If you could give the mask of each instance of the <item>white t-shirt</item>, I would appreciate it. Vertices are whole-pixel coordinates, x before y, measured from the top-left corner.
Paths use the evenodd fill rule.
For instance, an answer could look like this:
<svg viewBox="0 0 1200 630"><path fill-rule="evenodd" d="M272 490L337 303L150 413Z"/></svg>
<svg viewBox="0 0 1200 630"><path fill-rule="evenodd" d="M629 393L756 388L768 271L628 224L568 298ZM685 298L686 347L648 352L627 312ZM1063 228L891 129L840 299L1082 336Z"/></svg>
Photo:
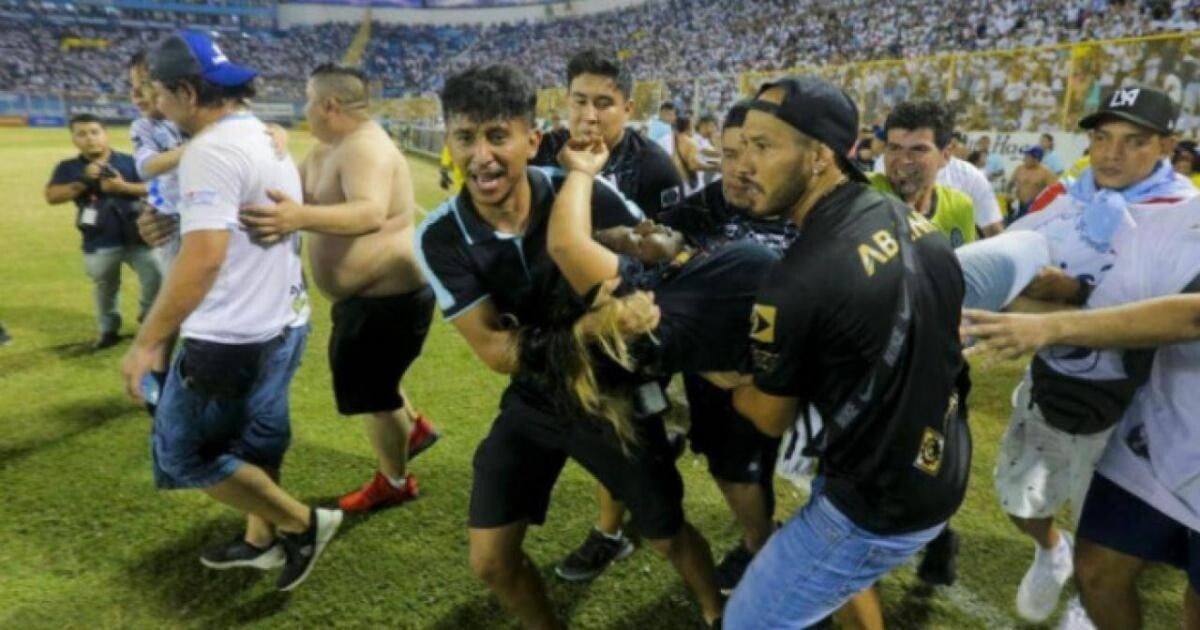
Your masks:
<svg viewBox="0 0 1200 630"><path fill-rule="evenodd" d="M1200 342L1162 346L1156 352L1148 382L1140 389L1124 415L1097 469L1101 474L1192 530L1200 531ZM1200 290L1200 202L1200 198L1193 198L1190 202L1165 208L1139 218L1137 227L1114 245L1124 250L1089 301L1090 306L1101 307Z"/></svg>
<svg viewBox="0 0 1200 630"><path fill-rule="evenodd" d="M228 248L218 277L200 305L186 319L181 328L184 337L230 344L255 343L271 339L307 312L307 296L303 284L299 234L269 246L254 243L238 219L239 207L254 203L271 203L264 191L277 188L295 200L303 197L298 169L289 157L278 158L262 123L250 113L235 113L211 125L193 139L180 162L180 235L202 230L230 230Z"/></svg>
<svg viewBox="0 0 1200 630"><path fill-rule="evenodd" d="M952 156L946 166L939 171L936 182L960 191L970 197L974 208L976 225L981 228L1003 220L996 198L986 175L979 169L970 163ZM883 173L886 169L884 156L880 155L875 162L873 171Z"/></svg>

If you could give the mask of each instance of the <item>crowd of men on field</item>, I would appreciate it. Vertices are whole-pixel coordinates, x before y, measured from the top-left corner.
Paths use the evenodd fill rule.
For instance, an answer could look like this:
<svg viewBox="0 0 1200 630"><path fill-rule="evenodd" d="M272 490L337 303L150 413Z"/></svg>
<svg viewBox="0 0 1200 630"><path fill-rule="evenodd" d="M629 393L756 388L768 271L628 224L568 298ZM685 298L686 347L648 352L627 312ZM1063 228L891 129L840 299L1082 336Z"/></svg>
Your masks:
<svg viewBox="0 0 1200 630"><path fill-rule="evenodd" d="M672 563L712 628L812 627L830 619L874 629L885 623L874 582L923 551L917 575L930 584L954 583L959 536L947 525L964 498L971 459L967 352L1036 353L1018 387L994 473L1001 508L1035 543L1034 559L1013 595L1022 619L1048 620L1073 574L1078 591L1061 620L1062 628L1132 628L1141 622L1135 580L1147 562L1184 569L1190 583L1181 613L1188 627L1200 628L1199 486L1195 483L1200 406L1200 200L1194 184L1172 168L1178 103L1151 87L1116 89L1078 124L1090 134L1089 160L1074 177L1021 176L1009 218L1001 212L983 171L954 156L954 115L939 102L897 104L865 154L857 106L839 87L813 77L780 78L733 107L708 136L715 179L688 181L704 148L630 130L632 75L615 53L583 49L565 60L570 112L566 127L545 134L536 126L536 85L522 70L506 64L477 65L448 78L441 95L454 194L417 226L412 179L404 157L370 116L366 78L354 69L321 65L308 78L305 114L318 143L297 167L286 154L286 134L263 125L248 109L257 71L230 61L207 36L183 30L129 63L133 97L144 116L133 124L134 155L112 151L100 121L83 116L70 121L79 156L60 163L45 191L49 203L75 202L88 273L94 281L101 347L115 345L120 324L114 290L123 261L139 272L143 289L138 332L120 367L126 390L151 409L153 476L160 489L197 489L247 515L247 527L224 546L200 552L207 568L280 569L278 588L290 591L307 577L339 529L343 513L406 503L420 494L408 462L439 437L399 386L428 334L435 304L487 369L512 376L488 435L476 448L469 512L469 566L526 627L560 627L538 570L522 549L527 526L543 524L555 480L569 457L597 478L597 525L555 570L563 580L590 580L634 551L627 526ZM379 465L371 481L330 508L305 505L279 487L279 468L290 440L288 388L310 332L300 233L306 233L313 282L333 303L329 361L339 413L362 417ZM663 428L664 384L678 373L685 383L692 449L702 454L742 533L739 545L716 563L704 535L687 521L675 446ZM772 482L783 435L790 430L817 468L810 501L795 514L776 514ZM1053 517L1069 503L1075 532L1056 529Z"/></svg>

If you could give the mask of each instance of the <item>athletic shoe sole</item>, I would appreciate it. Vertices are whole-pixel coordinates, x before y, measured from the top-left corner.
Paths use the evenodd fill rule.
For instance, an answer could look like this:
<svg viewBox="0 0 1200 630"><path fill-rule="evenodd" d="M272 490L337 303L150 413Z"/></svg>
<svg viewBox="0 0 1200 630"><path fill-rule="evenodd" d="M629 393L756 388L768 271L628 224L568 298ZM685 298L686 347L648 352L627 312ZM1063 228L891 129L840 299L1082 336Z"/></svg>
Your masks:
<svg viewBox="0 0 1200 630"><path fill-rule="evenodd" d="M226 570L236 568L252 568L262 570L270 570L284 567L286 560L281 545L277 544L270 549L252 560L234 560L217 563L201 556L200 561L203 566L215 570Z"/></svg>
<svg viewBox="0 0 1200 630"><path fill-rule="evenodd" d="M343 520L343 511L339 510L328 510L318 509L314 517L319 519L322 512L329 513L326 531L322 533L322 529L318 521L318 530L313 557L299 577L289 584L278 589L285 592L292 590L305 581L316 565L326 547L335 535Z"/></svg>

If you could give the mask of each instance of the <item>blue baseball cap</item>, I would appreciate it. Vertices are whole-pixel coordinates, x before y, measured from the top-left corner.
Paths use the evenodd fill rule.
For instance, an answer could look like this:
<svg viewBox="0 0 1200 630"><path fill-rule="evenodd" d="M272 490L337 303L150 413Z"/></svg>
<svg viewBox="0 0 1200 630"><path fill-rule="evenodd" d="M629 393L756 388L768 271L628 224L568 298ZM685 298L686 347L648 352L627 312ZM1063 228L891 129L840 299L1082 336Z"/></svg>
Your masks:
<svg viewBox="0 0 1200 630"><path fill-rule="evenodd" d="M1023 150L1024 155L1029 155L1033 157L1040 162L1044 156L1044 150L1039 146L1034 145L1027 148Z"/></svg>
<svg viewBox="0 0 1200 630"><path fill-rule="evenodd" d="M259 74L256 70L232 63L211 38L197 31L181 31L162 40L152 55L150 66L152 79L165 83L186 76L199 76L211 83L226 87L237 87L247 84Z"/></svg>

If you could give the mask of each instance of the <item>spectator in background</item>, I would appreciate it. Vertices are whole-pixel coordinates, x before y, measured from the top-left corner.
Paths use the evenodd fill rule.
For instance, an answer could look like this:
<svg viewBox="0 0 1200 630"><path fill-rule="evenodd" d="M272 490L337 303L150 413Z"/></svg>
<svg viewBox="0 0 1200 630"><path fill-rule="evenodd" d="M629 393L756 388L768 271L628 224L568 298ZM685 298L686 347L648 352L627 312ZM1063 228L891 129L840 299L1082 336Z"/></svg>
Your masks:
<svg viewBox="0 0 1200 630"><path fill-rule="evenodd" d="M966 134L956 129L952 134L950 144L948 148L951 156L961 160L967 160L969 151L968 144L968 140Z"/></svg>
<svg viewBox="0 0 1200 630"><path fill-rule="evenodd" d="M1040 138L1039 145L1043 152L1041 162L1047 168L1056 176L1061 175L1066 168L1061 158L1054 150L1055 144L1053 135L1049 133L1043 133Z"/></svg>
<svg viewBox="0 0 1200 630"><path fill-rule="evenodd" d="M1003 182L1005 174L1005 170L1002 158L994 154L990 151L991 145L991 141L990 137L985 135L980 137L976 145L977 151L982 155L981 160L984 166L975 165L983 171L987 179L991 185L994 193L999 194L1003 191Z"/></svg>
<svg viewBox="0 0 1200 630"><path fill-rule="evenodd" d="M1010 206L1010 211L1005 223L1009 224L1027 214L1032 203L1042 191L1055 183L1057 179L1054 173L1043 164L1044 154L1042 146L1033 146L1025 149L1023 163L1015 169L1009 182Z"/></svg>
<svg viewBox="0 0 1200 630"><path fill-rule="evenodd" d="M92 281L99 335L92 347L102 349L117 345L122 321L119 309L120 267L124 262L138 274L141 287L138 318L140 322L153 303L161 282L160 266L150 250L138 235L136 225L139 199L147 195L147 187L140 179L132 156L111 150L106 129L100 119L90 114L82 114L71 118L69 126L72 140L80 155L58 163L44 192L46 201L53 205L74 202L77 208L76 224L82 235L85 269Z"/></svg>
<svg viewBox="0 0 1200 630"><path fill-rule="evenodd" d="M1196 186L1200 189L1200 172L1197 172L1200 161L1200 153L1197 152L1196 143L1193 141L1180 141L1175 150L1172 157L1172 165L1176 172L1186 177Z"/></svg>
<svg viewBox="0 0 1200 630"><path fill-rule="evenodd" d="M676 105L671 101L665 101L660 105L657 117L653 118L648 122L647 131L648 138L658 144L671 156L674 152L674 132L677 116Z"/></svg>

